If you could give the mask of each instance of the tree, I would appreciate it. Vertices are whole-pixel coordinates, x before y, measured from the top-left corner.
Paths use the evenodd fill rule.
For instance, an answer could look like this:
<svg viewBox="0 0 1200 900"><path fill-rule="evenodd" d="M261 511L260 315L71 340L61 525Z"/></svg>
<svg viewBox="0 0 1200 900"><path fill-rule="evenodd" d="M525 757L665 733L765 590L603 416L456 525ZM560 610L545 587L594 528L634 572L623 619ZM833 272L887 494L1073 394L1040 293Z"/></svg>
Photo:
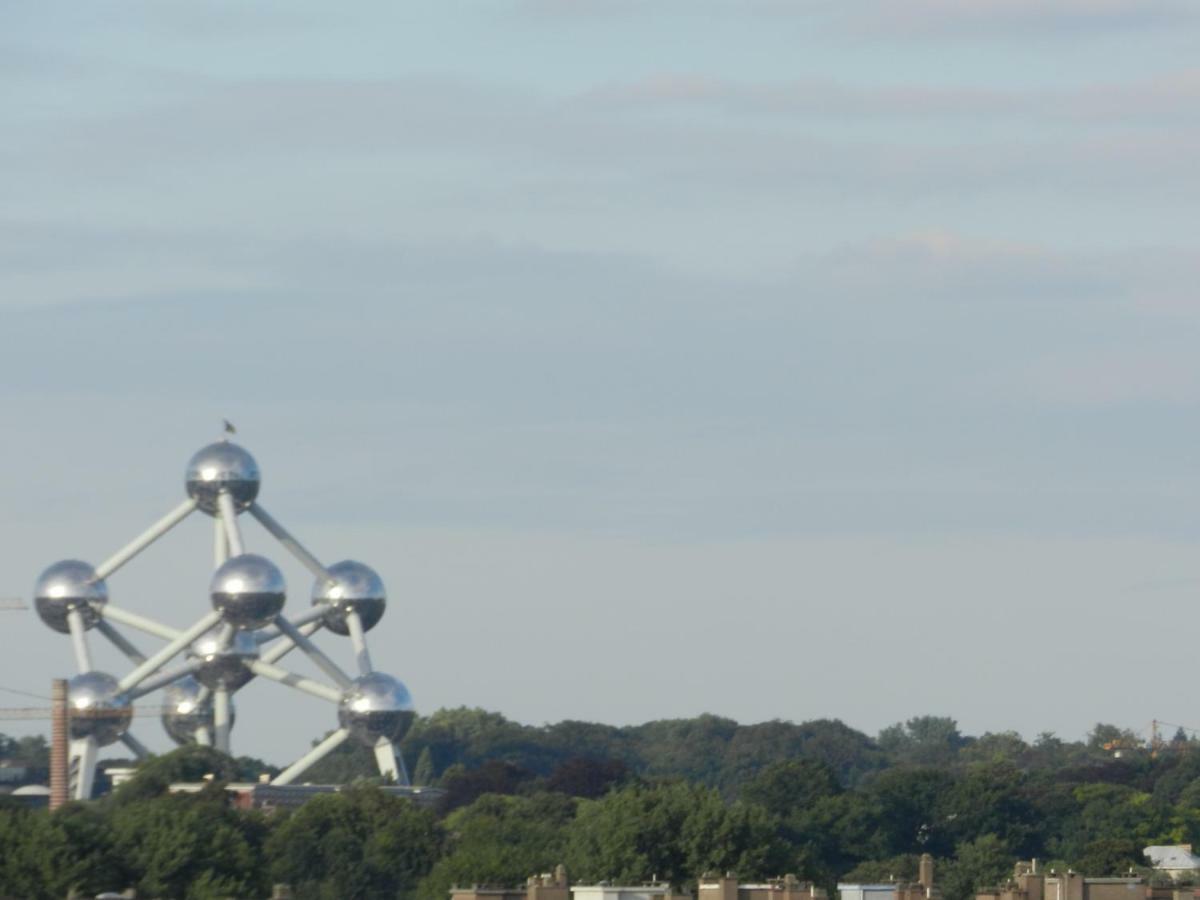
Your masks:
<svg viewBox="0 0 1200 900"><path fill-rule="evenodd" d="M1016 858L1008 846L997 835L987 834L973 841L961 843L956 849L956 858L951 862L942 864L940 877L935 873L935 881L940 887L944 900L970 900L981 888L998 885L1011 874Z"/></svg>
<svg viewBox="0 0 1200 900"><path fill-rule="evenodd" d="M583 757L573 757L560 764L545 781L547 790L567 794L571 796L593 799L602 796L615 786L627 780L629 776L628 770L624 763L618 760L596 760Z"/></svg>
<svg viewBox="0 0 1200 900"><path fill-rule="evenodd" d="M448 851L421 883L419 894L430 900L444 900L451 885L489 884L494 885L521 885L530 874L550 871L565 858L568 828L575 815L575 801L560 794L539 794L528 797L486 795L449 815L443 824L448 834Z"/></svg>
<svg viewBox="0 0 1200 900"><path fill-rule="evenodd" d="M744 877L762 877L779 870L788 853L776 835L777 823L763 808L739 803L727 807L717 791L700 786L677 782L649 786L636 784L593 801L582 801L568 844L567 869L586 881L608 879L637 883L656 877L678 886L687 885L706 869L734 870Z"/></svg>
<svg viewBox="0 0 1200 900"><path fill-rule="evenodd" d="M436 777L431 750L427 745L421 751L418 757L413 776L413 784L421 786L428 786L434 784Z"/></svg>
<svg viewBox="0 0 1200 900"><path fill-rule="evenodd" d="M881 750L900 762L927 766L949 764L966 742L958 730L956 721L950 717L919 716L883 729L876 740Z"/></svg>
<svg viewBox="0 0 1200 900"><path fill-rule="evenodd" d="M1132 869L1145 865L1140 842L1126 838L1106 838L1090 842L1084 847L1083 852L1072 861L1073 868L1089 877L1105 877L1126 875Z"/></svg>
<svg viewBox="0 0 1200 900"><path fill-rule="evenodd" d="M460 765L453 766L444 773L441 783L445 793L438 803L439 812L444 814L471 803L485 794L514 794L533 779L533 773L514 764L492 759L475 770L468 770Z"/></svg>
<svg viewBox="0 0 1200 900"><path fill-rule="evenodd" d="M774 763L745 785L742 792L742 799L749 803L756 803L783 819L799 809L808 808L823 798L833 796L841 792L841 788L831 767L822 761L809 759L792 759Z"/></svg>
<svg viewBox="0 0 1200 900"><path fill-rule="evenodd" d="M868 793L876 802L878 811L877 818L878 849L886 856L926 852L936 855L946 855L953 845L947 816L952 814L945 811L945 800L955 786L956 778L941 768L898 768L886 771L875 778L868 787Z"/></svg>
<svg viewBox="0 0 1200 900"><path fill-rule="evenodd" d="M235 780L238 775L238 765L234 759L210 747L189 745L160 756L153 756L139 764L133 777L114 792L113 799L118 805L147 799L165 793L171 784L177 782L199 782L209 777L217 783Z"/></svg>
<svg viewBox="0 0 1200 900"><path fill-rule="evenodd" d="M413 890L434 864L440 852L443 836L432 814L405 799L391 796L364 784L337 793L314 797L276 826L266 842L265 853L273 881L290 883L301 900L374 900Z"/></svg>
<svg viewBox="0 0 1200 900"><path fill-rule="evenodd" d="M112 811L111 822L116 848L135 875L135 886L140 894L200 900L230 896L255 896L266 892L267 886L261 861L261 845L265 827L259 816L230 809L223 787L214 784L195 794L168 794L131 800L127 795Z"/></svg>

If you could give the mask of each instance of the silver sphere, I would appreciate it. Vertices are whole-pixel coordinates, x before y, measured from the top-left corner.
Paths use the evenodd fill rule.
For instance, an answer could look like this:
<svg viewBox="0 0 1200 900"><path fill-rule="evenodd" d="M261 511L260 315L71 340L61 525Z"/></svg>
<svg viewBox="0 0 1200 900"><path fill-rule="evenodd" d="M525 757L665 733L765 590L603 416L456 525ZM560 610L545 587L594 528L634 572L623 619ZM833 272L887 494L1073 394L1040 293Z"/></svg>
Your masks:
<svg viewBox="0 0 1200 900"><path fill-rule="evenodd" d="M384 673L375 672L356 679L344 692L338 708L339 724L350 731L352 736L366 746L373 746L381 738L398 741L407 733L415 716L411 695L400 681Z"/></svg>
<svg viewBox="0 0 1200 900"><path fill-rule="evenodd" d="M220 441L209 445L196 452L188 463L185 480L188 495L196 500L200 509L211 515L218 514L217 499L218 493L227 492L232 497L236 509L243 510L249 507L257 496L260 486L260 472L256 462L249 452L237 445L224 441Z"/></svg>
<svg viewBox="0 0 1200 900"><path fill-rule="evenodd" d="M69 731L73 739L93 737L101 747L114 743L128 730L133 711L130 699L126 693L120 691L117 679L106 673L98 671L90 671L72 678L68 683Z"/></svg>
<svg viewBox="0 0 1200 900"><path fill-rule="evenodd" d="M162 723L169 736L179 745L196 743L196 731L206 727L211 735L214 727L214 711L211 697L200 703L201 684L188 675L168 686L164 691ZM235 716L232 699L230 705L230 722L232 726Z"/></svg>
<svg viewBox="0 0 1200 900"><path fill-rule="evenodd" d="M59 633L69 633L68 614L73 608L79 611L85 628L90 629L98 622L102 608L109 598L106 583L101 579L95 579L95 570L90 564L77 560L65 560L54 564L45 570L37 580L34 589L36 611L44 623Z"/></svg>
<svg viewBox="0 0 1200 900"><path fill-rule="evenodd" d="M221 641L223 626L218 626L195 639L189 650L189 655L203 663L194 676L199 683L214 690L221 687L234 692L255 677L247 664L258 658L259 652L258 643L250 632L238 630L234 632L227 644Z"/></svg>
<svg viewBox="0 0 1200 900"><path fill-rule="evenodd" d="M261 627L269 622L282 610L285 600L285 583L281 572L272 562L257 554L243 554L229 559L216 570L211 581L210 592L214 608L221 612L225 620L239 629L249 630Z"/></svg>
<svg viewBox="0 0 1200 900"><path fill-rule="evenodd" d="M358 612L364 631L369 630L381 620L386 604L386 592L380 576L367 565L347 559L328 567L330 579L317 578L312 591L312 605L327 604L330 608L323 618L325 626L332 632L344 636L350 633L344 617L352 610Z"/></svg>

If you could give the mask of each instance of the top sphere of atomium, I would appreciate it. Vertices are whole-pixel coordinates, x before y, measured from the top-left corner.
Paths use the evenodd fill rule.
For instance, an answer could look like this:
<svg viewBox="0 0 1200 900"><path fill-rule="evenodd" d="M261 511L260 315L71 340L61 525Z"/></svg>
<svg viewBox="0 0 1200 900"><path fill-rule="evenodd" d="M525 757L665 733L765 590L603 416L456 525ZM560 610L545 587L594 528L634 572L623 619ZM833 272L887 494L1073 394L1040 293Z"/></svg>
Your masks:
<svg viewBox="0 0 1200 900"><path fill-rule="evenodd" d="M239 629L250 630L262 627L275 618L283 608L285 600L285 583L281 572L272 562L257 554L243 554L229 559L218 568L212 577L210 591L213 607L221 613L225 621Z"/></svg>
<svg viewBox="0 0 1200 900"><path fill-rule="evenodd" d="M358 678L344 692L338 708L338 717L341 727L348 729L353 737L366 746L373 746L381 737L398 742L407 732L415 717L413 702L408 690L400 681L385 673L374 672Z"/></svg>
<svg viewBox="0 0 1200 900"><path fill-rule="evenodd" d="M89 671L76 676L68 682L69 730L71 737L75 739L91 737L101 746L111 744L120 739L129 728L133 710L129 696L121 691L116 678L109 674L99 671Z"/></svg>
<svg viewBox="0 0 1200 900"><path fill-rule="evenodd" d="M218 515L217 496L224 491L230 495L237 510L244 510L254 502L260 487L260 472L256 462L249 452L237 445L223 440L204 447L195 453L187 465L185 480L188 495L196 500L199 508L210 515Z"/></svg>
<svg viewBox="0 0 1200 900"><path fill-rule="evenodd" d="M102 609L108 598L107 586L103 579L97 579L94 568L90 564L77 560L65 560L54 564L45 570L35 583L34 592L36 611L46 625L61 633L69 633L68 613L76 609L80 614L85 628L90 629L99 621Z"/></svg>
<svg viewBox="0 0 1200 900"><path fill-rule="evenodd" d="M312 595L313 605L327 604L330 608L323 618L326 627L337 635L348 636L349 630L346 620L346 614L353 611L358 613L364 631L369 630L381 620L386 604L386 593L382 580L374 570L362 563L346 560L327 567L330 579L318 578L314 584Z"/></svg>

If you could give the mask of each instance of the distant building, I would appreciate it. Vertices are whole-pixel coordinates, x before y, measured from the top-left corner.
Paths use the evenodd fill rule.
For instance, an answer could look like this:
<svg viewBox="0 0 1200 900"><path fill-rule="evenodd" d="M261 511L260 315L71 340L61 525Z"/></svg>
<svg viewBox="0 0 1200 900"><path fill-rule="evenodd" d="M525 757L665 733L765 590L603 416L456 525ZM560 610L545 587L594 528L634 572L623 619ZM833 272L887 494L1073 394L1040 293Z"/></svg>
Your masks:
<svg viewBox="0 0 1200 900"><path fill-rule="evenodd" d="M234 806L239 808L268 810L298 807L313 797L322 794L337 793L349 787L345 785L293 784L277 786L264 781L255 783L229 783L224 786ZM431 806L445 793L441 789L395 785L378 785L379 790L386 794L411 800L421 806ZM169 793L197 793L212 784L211 779L199 782L176 782L169 786ZM542 900L557 900L557 898L542 898Z"/></svg>
<svg viewBox="0 0 1200 900"><path fill-rule="evenodd" d="M691 895L680 891L668 884L657 882L639 885L622 885L603 882L591 885L570 885L565 868L559 865L554 873L531 876L523 888L478 886L467 888L453 887L450 892L450 900L692 900ZM826 900L825 892L790 875L760 883L741 884L733 874L719 875L704 873L699 879L697 900Z"/></svg>
<svg viewBox="0 0 1200 900"><path fill-rule="evenodd" d="M1071 870L1042 872L1037 860L1016 863L1013 877L1004 885L976 892L976 900L1198 900L1192 889L1155 888L1140 877L1089 877Z"/></svg>
<svg viewBox="0 0 1200 900"><path fill-rule="evenodd" d="M933 857L929 854L923 854L920 860L917 882L841 883L837 884L840 900L927 900L940 896L934 884L933 867Z"/></svg>
<svg viewBox="0 0 1200 900"><path fill-rule="evenodd" d="M1168 875L1175 880L1195 878L1200 872L1200 858L1192 853L1192 844L1182 844L1178 845L1157 845L1144 848L1143 853L1154 869Z"/></svg>
<svg viewBox="0 0 1200 900"><path fill-rule="evenodd" d="M698 881L697 900L825 900L826 894L824 890L809 883L799 881L794 874L756 884L741 884L736 877L731 874L720 876L705 872Z"/></svg>

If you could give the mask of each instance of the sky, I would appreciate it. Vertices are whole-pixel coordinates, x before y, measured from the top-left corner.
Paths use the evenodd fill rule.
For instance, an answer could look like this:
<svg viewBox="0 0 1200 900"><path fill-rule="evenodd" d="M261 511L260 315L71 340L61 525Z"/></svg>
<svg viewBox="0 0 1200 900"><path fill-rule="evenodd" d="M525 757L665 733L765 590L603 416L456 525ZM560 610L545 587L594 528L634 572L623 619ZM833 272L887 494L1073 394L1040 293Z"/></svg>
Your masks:
<svg viewBox="0 0 1200 900"><path fill-rule="evenodd" d="M570 718L624 724L710 712L747 722L835 717L869 733L918 714L952 715L966 733L1012 730L1080 738L1099 720L1141 729L1152 719L1197 726L1188 622L1200 587L1200 315L1197 228L1200 186L1200 7L1191 0L729 0L500 0L458 3L46 2L0 6L0 504L0 595L26 598L40 569L63 557L102 560L182 499L184 464L229 418L263 470L262 504L325 561L358 558L379 570L389 587L389 612L369 636L376 665L406 682L420 710L476 705L533 725ZM183 627L207 611L212 523L196 515L109 580L112 603ZM332 707L257 679L236 695L235 751L286 763L336 724ZM0 611L0 704L24 707L73 667L69 642L24 611ZM289 611L307 607L312 578L248 522L246 545L279 561L289 582ZM168 745L154 718L139 718L133 733L156 750ZM97 665L120 675L129 665L91 634ZM348 641L326 634L321 644L349 669ZM44 724L5 722L0 731L30 734Z"/></svg>

